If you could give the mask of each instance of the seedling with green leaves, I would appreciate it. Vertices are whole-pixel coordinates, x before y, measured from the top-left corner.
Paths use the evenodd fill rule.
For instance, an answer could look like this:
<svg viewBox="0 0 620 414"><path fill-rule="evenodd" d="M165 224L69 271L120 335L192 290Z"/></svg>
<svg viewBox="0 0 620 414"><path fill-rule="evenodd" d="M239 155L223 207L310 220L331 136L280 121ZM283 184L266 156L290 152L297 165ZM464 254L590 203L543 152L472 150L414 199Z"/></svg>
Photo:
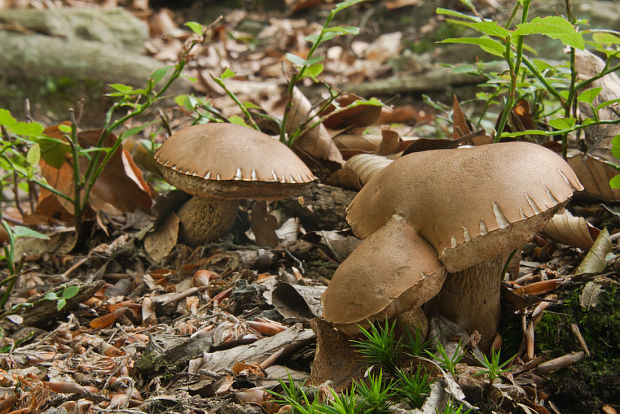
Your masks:
<svg viewBox="0 0 620 414"><path fill-rule="evenodd" d="M57 308L60 312L66 305L66 301L76 296L79 291L79 286L73 286L69 286L65 287L58 293L54 291L49 292L45 295L45 299L52 301L57 301Z"/></svg>
<svg viewBox="0 0 620 414"><path fill-rule="evenodd" d="M379 323L371 324L369 329L359 326L363 338L359 340L352 340L353 347L370 362L379 364L384 367L390 372L394 372L399 365L401 358L402 345L401 341L396 339L394 331L395 321L390 324L386 317L383 326Z"/></svg>
<svg viewBox="0 0 620 414"><path fill-rule="evenodd" d="M479 373L474 375L482 375L486 374L488 377L488 384L487 391L492 387L494 382L501 374L510 370L510 368L506 368L512 361L516 355L514 355L507 360L500 364L501 349L496 352L495 353L495 349L491 349L491 356L490 360L485 354L481 359L478 355L474 355L478 361L485 369Z"/></svg>
<svg viewBox="0 0 620 414"><path fill-rule="evenodd" d="M397 372L398 384L397 382L396 390L401 397L405 399L412 408L420 408L429 394L431 381L430 375L423 366L417 366L414 372L413 365L407 370L398 368Z"/></svg>
<svg viewBox="0 0 620 414"><path fill-rule="evenodd" d="M438 362L441 367L449 372L454 376L456 375L456 365L464 358L466 354L462 346L460 340L456 345L454 351L450 353L444 346L440 341L435 341L436 347L436 354L426 349L425 351L430 357Z"/></svg>
<svg viewBox="0 0 620 414"><path fill-rule="evenodd" d="M573 14L570 0L566 0L567 16L555 16L537 17L528 21L531 0L520 0L516 2L509 21L505 25L483 18L470 0L460 0L472 13L468 14L438 7L437 13L448 17L448 21L471 29L479 33L479 37L461 37L444 39L443 43L474 44L485 52L501 59L509 66L506 73L486 73L482 64L477 67L476 72L487 76L488 81L481 86L490 88L492 92L480 92L478 98L486 102L484 112L494 103L498 103L498 98L504 98L494 138L497 143L501 138L535 136L562 136L562 149L565 159L568 145L568 134L596 125L615 124L620 123L620 118L604 120L599 118L599 112L608 106L619 104L620 98L609 99L594 105L595 100L601 92L600 87L589 88L592 82L620 69L617 59L620 55L620 37L617 31L582 29L583 21L577 21ZM534 50L525 43L527 36L540 35L559 41L570 50L566 64L554 66L543 60L534 58L526 53L535 54ZM550 125L551 130L533 129L506 131L510 115L516 103L523 98L527 100L536 120ZM594 76L578 81L575 63L576 50L584 50L588 45L606 58L604 68ZM577 113L578 102L590 106L593 116L580 118ZM513 19L521 9L521 20L513 25Z"/></svg>

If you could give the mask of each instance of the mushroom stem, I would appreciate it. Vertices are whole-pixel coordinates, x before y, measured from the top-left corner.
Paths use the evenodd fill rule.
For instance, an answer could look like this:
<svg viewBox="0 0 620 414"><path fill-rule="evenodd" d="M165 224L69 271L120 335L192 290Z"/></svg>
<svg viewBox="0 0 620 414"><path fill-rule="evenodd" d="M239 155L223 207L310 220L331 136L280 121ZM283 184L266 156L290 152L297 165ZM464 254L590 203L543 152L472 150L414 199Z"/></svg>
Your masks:
<svg viewBox="0 0 620 414"><path fill-rule="evenodd" d="M239 200L227 200L194 196L182 206L178 213L180 220L180 239L185 243L192 246L200 245L217 239L226 233L232 226L236 218L239 202Z"/></svg>
<svg viewBox="0 0 620 414"><path fill-rule="evenodd" d="M456 273L449 273L439 294L425 304L425 310L428 315L440 314L455 322L470 333L476 330L482 335L479 345L480 351L487 352L490 348L498 328L501 314L500 300L501 274L504 263L504 256L498 256L489 261L478 264Z"/></svg>

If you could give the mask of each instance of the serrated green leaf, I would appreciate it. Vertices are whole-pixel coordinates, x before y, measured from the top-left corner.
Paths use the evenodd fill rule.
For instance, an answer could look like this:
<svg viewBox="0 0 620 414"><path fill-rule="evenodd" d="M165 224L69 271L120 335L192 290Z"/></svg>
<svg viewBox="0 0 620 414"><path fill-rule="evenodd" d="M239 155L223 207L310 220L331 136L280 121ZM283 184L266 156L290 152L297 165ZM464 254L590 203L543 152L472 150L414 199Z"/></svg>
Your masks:
<svg viewBox="0 0 620 414"><path fill-rule="evenodd" d="M486 52L496 56L503 57L505 49L503 44L493 39L482 37L477 38L475 37L462 37L458 38L449 38L442 41L439 43L450 43L469 44L476 45Z"/></svg>
<svg viewBox="0 0 620 414"><path fill-rule="evenodd" d="M617 159L620 159L620 135L617 135L613 137L612 142L611 154Z"/></svg>
<svg viewBox="0 0 620 414"><path fill-rule="evenodd" d="M10 111L9 111L5 109L0 109L0 125L7 126L5 127L9 127L11 126L17 122L15 118L11 115Z"/></svg>
<svg viewBox="0 0 620 414"><path fill-rule="evenodd" d="M36 231L24 226L14 226L13 231L15 238L26 237L31 237L33 238L49 240L49 237L46 235Z"/></svg>
<svg viewBox="0 0 620 414"><path fill-rule="evenodd" d="M150 79L151 79L156 83L160 82L166 74L173 66L168 65L170 66L165 66L156 70L150 75Z"/></svg>
<svg viewBox="0 0 620 414"><path fill-rule="evenodd" d="M611 188L614 189L620 189L620 174L615 176L610 180L610 182L609 183Z"/></svg>
<svg viewBox="0 0 620 414"><path fill-rule="evenodd" d="M29 165L33 167L37 166L39 162L41 154L41 150L39 144L33 144L28 150L26 158Z"/></svg>
<svg viewBox="0 0 620 414"><path fill-rule="evenodd" d="M455 17L459 17L464 19L476 22L480 22L480 19L474 16L473 16L458 12L454 10L442 8L436 8L435 12L439 15L446 15Z"/></svg>
<svg viewBox="0 0 620 414"><path fill-rule="evenodd" d="M529 22L519 24L513 32L513 35L518 35L522 36L536 34L545 36L562 41L562 43L577 49L585 49L585 42L581 33L577 32L575 28L569 21L562 17L556 16L547 16L545 17L537 17Z"/></svg>
<svg viewBox="0 0 620 414"><path fill-rule="evenodd" d="M506 29L495 22L491 21L479 22L465 22L457 20L452 19L448 19L449 22L461 25L475 30L483 34L490 36L497 37L503 39L511 37L511 32Z"/></svg>
<svg viewBox="0 0 620 414"><path fill-rule="evenodd" d="M577 98L578 101L583 103L592 104L592 103L600 93L602 91L602 87L596 87L584 91L579 94Z"/></svg>
<svg viewBox="0 0 620 414"><path fill-rule="evenodd" d="M72 127L68 125L63 124L59 124L61 125L58 125L58 129L62 132L70 134L72 131Z"/></svg>
<svg viewBox="0 0 620 414"><path fill-rule="evenodd" d="M195 34L202 35L203 27L201 24L196 22L190 21L191 22L186 22L185 25L186 26L192 30Z"/></svg>
<svg viewBox="0 0 620 414"><path fill-rule="evenodd" d="M591 274L596 274L604 271L607 265L605 258L608 253L611 252L612 246L608 230L605 228L600 232L589 251L587 253L584 258L575 271L576 275L588 273Z"/></svg>
<svg viewBox="0 0 620 414"><path fill-rule="evenodd" d="M70 299L74 297L79 291L79 286L69 286L62 290L62 297L66 299Z"/></svg>
<svg viewBox="0 0 620 414"><path fill-rule="evenodd" d="M222 80L234 77L236 74L230 68L226 68L220 77Z"/></svg>
<svg viewBox="0 0 620 414"><path fill-rule="evenodd" d="M603 32L595 32L592 37L594 41L600 44L605 45L611 45L620 44L620 37L611 33Z"/></svg>
<svg viewBox="0 0 620 414"><path fill-rule="evenodd" d="M574 118L555 118L557 119L552 119L548 121L549 125L558 130L561 130L570 129L575 125L576 121Z"/></svg>
<svg viewBox="0 0 620 414"><path fill-rule="evenodd" d="M122 94L125 94L130 92L134 90L135 89L131 86L123 84L117 83L113 83L115 84L109 84L110 87L119 92Z"/></svg>

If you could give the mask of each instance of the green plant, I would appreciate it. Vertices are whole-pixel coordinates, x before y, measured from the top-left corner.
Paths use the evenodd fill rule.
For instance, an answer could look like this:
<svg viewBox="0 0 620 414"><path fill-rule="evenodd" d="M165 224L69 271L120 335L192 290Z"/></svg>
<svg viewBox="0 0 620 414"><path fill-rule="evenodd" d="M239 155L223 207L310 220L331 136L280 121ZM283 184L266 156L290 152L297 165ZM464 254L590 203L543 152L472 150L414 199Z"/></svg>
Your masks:
<svg viewBox="0 0 620 414"><path fill-rule="evenodd" d="M612 141L612 154L614 158L619 161L613 166L620 171L620 135L615 135ZM619 174L610 179L610 184L611 188L620 189L620 174Z"/></svg>
<svg viewBox="0 0 620 414"><path fill-rule="evenodd" d="M0 308L2 308L7 301L19 275L19 271L15 259L15 240L22 237L31 237L43 239L48 239L48 236L47 236L24 226L16 226L12 228L4 219L0 219L1 224L8 236L9 240L8 244L3 247L4 254L0 256L0 261L4 261L6 263L8 272L8 277L0 281L0 286L5 286L5 290L0 298Z"/></svg>
<svg viewBox="0 0 620 414"><path fill-rule="evenodd" d="M423 340L420 327L416 326L415 332L415 336L413 336L410 330L406 328L403 344L403 348L404 352L411 356L418 356L422 355L423 351L430 346L430 344L433 338L429 338L425 340Z"/></svg>
<svg viewBox="0 0 620 414"><path fill-rule="evenodd" d="M414 371L412 366L409 370L399 369L397 371L398 384L397 382L396 390L399 396L405 399L412 408L421 408L430 391L430 386L431 382L430 375L423 366L418 366L413 374L410 372Z"/></svg>
<svg viewBox="0 0 620 414"><path fill-rule="evenodd" d="M356 383L357 385L356 389L361 401L360 405L364 413L374 413L379 414L389 412L388 405L388 401L394 397L395 397L395 384L393 380L388 381L384 381L382 369L381 371L380 369L377 375L369 374L367 381L361 381Z"/></svg>
<svg viewBox="0 0 620 414"><path fill-rule="evenodd" d="M53 291L49 292L45 295L45 299L52 301L57 301L57 309L60 311L66 305L66 301L74 297L79 291L79 286L69 286L62 288L61 292L58 293Z"/></svg>
<svg viewBox="0 0 620 414"><path fill-rule="evenodd" d="M436 345L437 353L425 350L426 354L439 363L441 367L449 372L454 376L456 373L455 369L457 364L465 357L465 353L460 341L458 342L454 351L450 356L448 352L440 341L436 341Z"/></svg>
<svg viewBox="0 0 620 414"><path fill-rule="evenodd" d="M194 47L203 41L207 28L198 28L195 24L187 23L198 36L186 44L176 65L161 68L152 73L145 87L138 89L128 85L118 84L108 85L114 90L107 95L116 100L106 113L105 120L95 144L89 147L83 146L78 139L78 123L73 113L70 125L62 124L57 127L62 139L48 136L39 122L17 122L7 110L0 109L0 125L2 132L0 139L0 164L4 169L13 173L13 186L19 186L18 177L29 183L34 183L48 190L71 203L77 233L80 240L82 217L87 208L90 193L98 177L126 138L136 134L149 124L144 124L124 131L117 136L112 135L130 120L142 114L156 102L163 98L170 86L180 77ZM40 158L52 166L58 168L64 163L68 156L73 170L73 194L66 194L49 185L44 178L37 174ZM85 160L86 168L81 172L79 160ZM4 186L6 177L2 176ZM112 139L111 143L105 141Z"/></svg>
<svg viewBox="0 0 620 414"><path fill-rule="evenodd" d="M595 80L620 69L620 64L612 63L620 54L620 38L615 31L577 30L584 22L574 19L570 0L566 0L566 17L560 16L537 17L528 22L528 16L531 0L517 0L509 21L504 25L483 18L470 1L461 0L471 11L472 15L438 7L437 13L448 16L448 22L463 25L481 34L477 37L460 37L444 39L443 43L475 44L485 52L504 60L508 67L507 73L485 73L480 64L475 70L487 76L488 81L483 85L492 89L490 93L481 93L478 98L486 100L484 111L500 97L504 98L494 138L496 142L505 137L519 137L540 135L551 136L562 136L563 157L566 157L568 134L595 125L620 123L620 119L602 120L597 116L601 109L619 103L620 99L611 99L594 106L593 102L601 91L600 87L587 89ZM571 50L568 60L564 65L551 65L545 61L532 58L525 52L536 53L525 42L526 36L541 35L560 41ZM577 82L577 71L575 67L575 49L584 50L587 44L606 57L605 66L598 74ZM550 130L519 128L510 132L505 132L515 104L522 99L528 100L535 121L543 121L550 126ZM593 113L592 117L579 118L577 114L577 103L589 104ZM515 25L513 20L520 8L521 12L520 22Z"/></svg>
<svg viewBox="0 0 620 414"><path fill-rule="evenodd" d="M478 361L485 369L482 371L473 375L482 375L486 374L488 376L487 393L493 385L494 382L501 374L510 370L510 368L506 368L512 361L516 355L514 355L504 362L500 363L501 350L495 351L495 349L491 349L491 357L490 359L484 354L481 359L478 355L473 354Z"/></svg>
<svg viewBox="0 0 620 414"><path fill-rule="evenodd" d="M466 414L472 411L471 409L466 409L468 410L464 411L463 404L459 404L458 406L454 405L456 404L453 400L449 400L449 401L446 405L443 410L439 411L438 409L434 409L437 414Z"/></svg>
<svg viewBox="0 0 620 414"><path fill-rule="evenodd" d="M364 338L360 340L352 340L353 347L371 362L379 364L386 368L391 372L395 372L400 362L402 345L400 341L396 340L394 332L395 321L390 325L386 317L384 325L377 323L371 324L368 330L359 325L360 331Z"/></svg>

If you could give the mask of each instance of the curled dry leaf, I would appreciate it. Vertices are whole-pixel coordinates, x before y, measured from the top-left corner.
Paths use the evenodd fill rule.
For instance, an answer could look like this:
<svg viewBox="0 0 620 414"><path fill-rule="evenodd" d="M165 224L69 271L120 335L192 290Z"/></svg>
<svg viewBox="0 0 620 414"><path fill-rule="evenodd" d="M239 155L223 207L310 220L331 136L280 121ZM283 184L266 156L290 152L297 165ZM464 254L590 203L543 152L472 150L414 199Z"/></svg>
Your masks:
<svg viewBox="0 0 620 414"><path fill-rule="evenodd" d="M321 116L326 116L322 123L329 129L338 130L369 126L374 124L381 114L382 106L376 102L369 102L358 96L353 94L346 94L339 97L335 100L335 104L330 105L326 110L321 113Z"/></svg>
<svg viewBox="0 0 620 414"><path fill-rule="evenodd" d="M584 187L584 192L588 195L595 198L606 201L620 201L620 189L611 189L609 182L617 173L616 169L603 160L591 155L587 155L579 152L572 155L569 154L568 162Z"/></svg>
<svg viewBox="0 0 620 414"><path fill-rule="evenodd" d="M344 162L342 155L331 138L324 125L320 123L313 127L314 123L318 122L318 117L309 115L315 112L312 105L299 89L295 88L293 94L292 101L292 105L286 127L286 132L290 137L298 129L302 131L301 135L295 141L294 146L304 153L314 158L321 160L326 160L341 164Z"/></svg>
<svg viewBox="0 0 620 414"><path fill-rule="evenodd" d="M343 168L335 172L330 178L329 183L332 185L337 185L345 188L356 189L361 189L373 176L393 162L393 160L381 155L373 154L358 154L348 159Z"/></svg>
<svg viewBox="0 0 620 414"><path fill-rule="evenodd" d="M612 250L612 243L610 239L608 230L605 227L599 234L594 243L584 258L575 271L575 274L593 273L591 274L599 273L605 270L606 266L606 255Z"/></svg>
<svg viewBox="0 0 620 414"><path fill-rule="evenodd" d="M600 231L589 223L582 217L574 217L568 210L564 210L554 215L545 226L543 230L548 236L556 242L568 245L574 247L589 249L598 235Z"/></svg>
<svg viewBox="0 0 620 414"><path fill-rule="evenodd" d="M116 321L128 310L125 306L114 311L100 317L93 319L89 324L91 328L96 329L102 329L110 327Z"/></svg>

